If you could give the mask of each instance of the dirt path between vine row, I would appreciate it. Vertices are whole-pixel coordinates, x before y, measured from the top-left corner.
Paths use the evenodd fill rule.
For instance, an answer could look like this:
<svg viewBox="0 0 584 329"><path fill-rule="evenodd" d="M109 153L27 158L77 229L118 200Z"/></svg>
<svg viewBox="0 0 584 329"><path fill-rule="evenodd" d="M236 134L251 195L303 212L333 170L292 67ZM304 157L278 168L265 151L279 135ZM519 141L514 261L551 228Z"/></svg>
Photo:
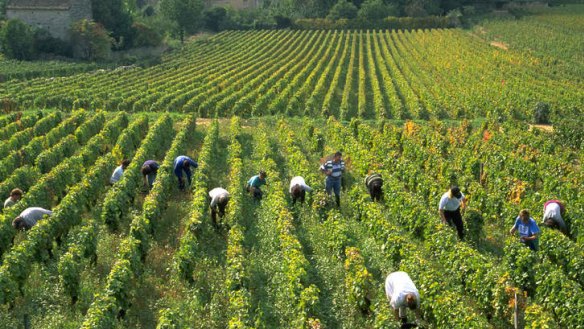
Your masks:
<svg viewBox="0 0 584 329"><path fill-rule="evenodd" d="M497 41L494 41L490 42L490 45L504 50L508 50L508 45L502 42Z"/></svg>
<svg viewBox="0 0 584 329"><path fill-rule="evenodd" d="M552 132L554 131L554 127L551 125L534 124L530 124L529 127L530 131L531 130L534 128L548 132Z"/></svg>

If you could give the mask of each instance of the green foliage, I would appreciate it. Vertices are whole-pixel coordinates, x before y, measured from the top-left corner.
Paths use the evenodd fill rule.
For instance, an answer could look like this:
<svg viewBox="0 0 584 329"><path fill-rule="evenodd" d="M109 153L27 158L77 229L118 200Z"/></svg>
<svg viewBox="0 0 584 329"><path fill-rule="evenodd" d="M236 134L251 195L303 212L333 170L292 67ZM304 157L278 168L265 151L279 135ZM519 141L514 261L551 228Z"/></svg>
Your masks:
<svg viewBox="0 0 584 329"><path fill-rule="evenodd" d="M160 3L160 9L162 14L176 25L176 30L182 43L184 42L185 34L188 33L194 33L201 26L201 17L204 6L203 2L200 0L162 0Z"/></svg>
<svg viewBox="0 0 584 329"><path fill-rule="evenodd" d="M102 25L90 20L84 19L73 23L71 30L71 41L73 45L73 56L84 60L97 61L109 59L111 53L112 39Z"/></svg>
<svg viewBox="0 0 584 329"><path fill-rule="evenodd" d="M476 209L466 209L463 220L465 224L466 230L465 238L472 244L477 247L485 238L485 233L483 228L484 224L484 219L481 212Z"/></svg>
<svg viewBox="0 0 584 329"><path fill-rule="evenodd" d="M34 32L30 26L19 20L11 19L0 29L0 43L2 51L7 58L22 60L29 60L33 58L35 54L34 49Z"/></svg>
<svg viewBox="0 0 584 329"><path fill-rule="evenodd" d="M393 4L385 4L383 0L367 0L362 3L360 8L358 12L358 18L366 20L380 20L385 18L389 16L397 16L397 10Z"/></svg>
<svg viewBox="0 0 584 329"><path fill-rule="evenodd" d="M132 27L133 19L130 13L126 8L125 1L123 0L91 0L92 16L95 21L100 24L106 29L111 32L112 36L116 41L117 48L126 48L132 45L133 31Z"/></svg>
<svg viewBox="0 0 584 329"><path fill-rule="evenodd" d="M584 129L581 128L584 126L584 116L580 110L573 110L571 113L556 120L554 124L554 135L557 142L563 145L571 147L577 150L584 148Z"/></svg>
<svg viewBox="0 0 584 329"><path fill-rule="evenodd" d="M538 102L535 107L533 117L534 122L538 124L549 124L550 122L550 108L549 104L542 102Z"/></svg>
<svg viewBox="0 0 584 329"><path fill-rule="evenodd" d="M357 17L358 8L351 2L347 0L339 0L330 10L327 16L328 19L336 20L345 18L346 19L352 19Z"/></svg>

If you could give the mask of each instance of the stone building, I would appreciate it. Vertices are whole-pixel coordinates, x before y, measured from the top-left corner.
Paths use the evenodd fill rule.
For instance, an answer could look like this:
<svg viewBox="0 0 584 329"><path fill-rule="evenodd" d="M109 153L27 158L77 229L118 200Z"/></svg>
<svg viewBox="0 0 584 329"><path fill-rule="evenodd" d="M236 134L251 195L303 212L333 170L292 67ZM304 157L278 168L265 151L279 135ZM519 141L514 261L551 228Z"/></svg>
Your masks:
<svg viewBox="0 0 584 329"><path fill-rule="evenodd" d="M85 18L92 19L91 0L9 0L6 6L6 17L9 19L18 19L34 27L46 29L53 36L64 40L68 40L70 35L70 28L72 23Z"/></svg>
<svg viewBox="0 0 584 329"><path fill-rule="evenodd" d="M235 9L240 9L255 8L259 7L260 1L261 0L206 0L206 2L207 6L211 7L218 6L229 6Z"/></svg>

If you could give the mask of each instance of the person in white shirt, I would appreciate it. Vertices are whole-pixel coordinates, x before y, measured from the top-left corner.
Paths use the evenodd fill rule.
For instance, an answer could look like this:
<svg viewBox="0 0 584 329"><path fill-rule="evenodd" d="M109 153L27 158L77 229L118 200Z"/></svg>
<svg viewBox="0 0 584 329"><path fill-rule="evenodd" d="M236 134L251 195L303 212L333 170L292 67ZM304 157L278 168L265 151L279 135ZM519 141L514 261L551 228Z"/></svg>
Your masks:
<svg viewBox="0 0 584 329"><path fill-rule="evenodd" d="M211 213L211 217L214 225L217 226L217 212L222 219L225 214L225 209L230 198L230 195L228 191L222 188L213 188L209 193L211 200L210 205Z"/></svg>
<svg viewBox="0 0 584 329"><path fill-rule="evenodd" d="M396 320L401 320L403 324L407 323L407 319L406 312L408 308L414 311L417 320L421 320L420 305L420 295L414 283L406 272L398 271L389 274L385 281L385 291L391 307L393 308Z"/></svg>
<svg viewBox="0 0 584 329"><path fill-rule="evenodd" d="M126 159L124 159L120 165L121 166L116 167L112 174L111 179L110 177L110 182L112 185L119 181L121 178L123 174L123 171L129 166L130 162L130 160Z"/></svg>
<svg viewBox="0 0 584 329"><path fill-rule="evenodd" d="M304 178L300 176L295 176L297 177L293 177L290 183L289 192L291 195L292 200L294 205L298 199L299 199L301 203L304 203L306 194L306 192L311 192L312 188L306 184Z"/></svg>
<svg viewBox="0 0 584 329"><path fill-rule="evenodd" d="M19 230L23 229L28 230L34 226L40 220L46 215L51 216L54 212L38 207L30 207L22 211L20 215L16 217L12 223L12 225L15 229Z"/></svg>
<svg viewBox="0 0 584 329"><path fill-rule="evenodd" d="M441 219L443 223L451 226L455 225L460 240L464 240L464 226L462 218L461 209L462 207L464 210L466 201L464 194L462 194L458 186L452 186L450 190L444 193L439 203L439 210Z"/></svg>
<svg viewBox="0 0 584 329"><path fill-rule="evenodd" d="M544 205L543 224L551 228L558 228L564 235L568 235L568 230L564 220L563 219L563 215L565 215L565 207L563 203L558 200L548 200Z"/></svg>

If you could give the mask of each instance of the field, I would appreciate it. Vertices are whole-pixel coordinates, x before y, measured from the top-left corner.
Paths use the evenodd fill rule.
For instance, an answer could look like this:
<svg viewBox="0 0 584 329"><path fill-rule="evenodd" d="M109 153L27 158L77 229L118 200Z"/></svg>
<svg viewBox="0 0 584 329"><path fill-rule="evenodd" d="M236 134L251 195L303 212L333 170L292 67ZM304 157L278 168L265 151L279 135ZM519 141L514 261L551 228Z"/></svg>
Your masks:
<svg viewBox="0 0 584 329"><path fill-rule="evenodd" d="M575 49L579 36L546 40L551 50L531 51L533 39L512 34L515 22L488 22L476 30L372 31L262 31L226 32L188 44L184 50L166 55L162 64L148 68L131 67L85 72L84 63L70 71L37 70L39 63L20 63L13 80L0 83L0 103L6 112L0 115L0 196L6 197L14 186L26 191L22 201L0 213L0 328L371 328L398 329L382 285L390 271L408 271L420 291L426 328L512 328L515 304L524 328L584 328L584 178L581 130L563 131L565 122L584 103L581 55ZM570 236L542 227L539 252L532 252L507 233L520 209L527 208L540 223L543 203L552 198L566 200ZM466 239L459 242L454 229L442 224L437 211L438 200L451 184L458 184L469 200L465 213ZM324 191L324 177L319 171L321 160L340 149L347 163L339 209ZM583 19L568 8L524 18L523 24L551 24L554 35L581 29ZM26 232L15 232L10 223L24 209L33 205L52 209L54 214ZM222 186L232 193L225 217L218 228L211 225L207 191ZM190 187L180 192L172 168L173 160L184 153L199 161ZM314 190L305 204L293 204L287 192L291 177L302 175ZM263 201L257 203L243 190L247 179L262 169L269 173ZM385 198L381 203L371 202L363 182L370 170L383 174ZM152 191L142 187L141 164L151 158L162 164ZM553 126L529 125L538 102L548 103ZM124 157L132 160L118 184L107 184L113 170ZM490 45L493 40L504 44L507 50Z"/></svg>
<svg viewBox="0 0 584 329"><path fill-rule="evenodd" d="M161 64L149 68L127 67L111 70L101 70L59 78L42 78L0 84L0 98L8 106L23 108L75 108L116 110L136 112L151 111L193 112L199 117L232 116L251 117L283 113L289 116L334 117L344 120L354 117L369 119L456 119L503 115L519 119L529 118L538 101L548 103L555 115L562 115L576 104L584 103L584 83L581 76L551 69L548 63L526 53L507 51L491 46L467 31L455 30L384 31L264 31L227 32L193 42L183 51L168 55ZM577 67L582 67L582 61L577 61Z"/></svg>
<svg viewBox="0 0 584 329"><path fill-rule="evenodd" d="M584 300L582 239L584 206L582 195L582 151L555 148L547 133L527 130L525 125L413 123L378 127L353 121L347 126L332 119L327 122L310 119L287 122L267 119L248 121L237 119L196 123L192 116L179 117L92 113L83 111L65 115L51 111L29 128L32 113L20 118L22 130L13 136L33 134L4 156L2 169L18 163L19 169L3 174L2 192L17 184L28 192L20 205L3 213L0 238L3 261L0 271L4 327L16 327L27 313L33 327L55 328L150 327L172 322L187 327L261 327L392 328L382 286L384 276L392 270L404 269L414 277L422 292L424 315L434 328L510 328L509 287L521 286L530 291L526 323L546 322L561 328L577 328L582 322L584 308L575 307L569 313L555 310L558 300L577 306ZM505 235L519 208L527 207L538 213L542 203L551 196L568 200L573 241L554 231L545 231L537 257ZM469 242L458 242L453 230L441 225L434 209L443 189L456 181L470 197L470 209L466 213ZM320 157L342 148L350 162L340 210L329 206L318 170ZM56 214L26 234L15 233L9 222L22 208L32 204L54 209ZM184 153L197 156L200 166L195 172L193 190L180 194L170 169L173 158ZM217 185L227 187L233 195L222 229L210 226L206 192ZM300 173L317 191L304 206L292 206L287 194L288 179ZM243 192L242 186L260 167L268 170L269 182L264 202L256 204ZM373 167L384 175L386 196L384 204L370 203L362 182L365 173ZM165 160L154 189L147 195L140 190L140 164L150 158ZM120 184L110 189L105 183L122 154L133 159ZM538 265L524 275L523 269L537 261ZM7 143L16 146L14 136Z"/></svg>

